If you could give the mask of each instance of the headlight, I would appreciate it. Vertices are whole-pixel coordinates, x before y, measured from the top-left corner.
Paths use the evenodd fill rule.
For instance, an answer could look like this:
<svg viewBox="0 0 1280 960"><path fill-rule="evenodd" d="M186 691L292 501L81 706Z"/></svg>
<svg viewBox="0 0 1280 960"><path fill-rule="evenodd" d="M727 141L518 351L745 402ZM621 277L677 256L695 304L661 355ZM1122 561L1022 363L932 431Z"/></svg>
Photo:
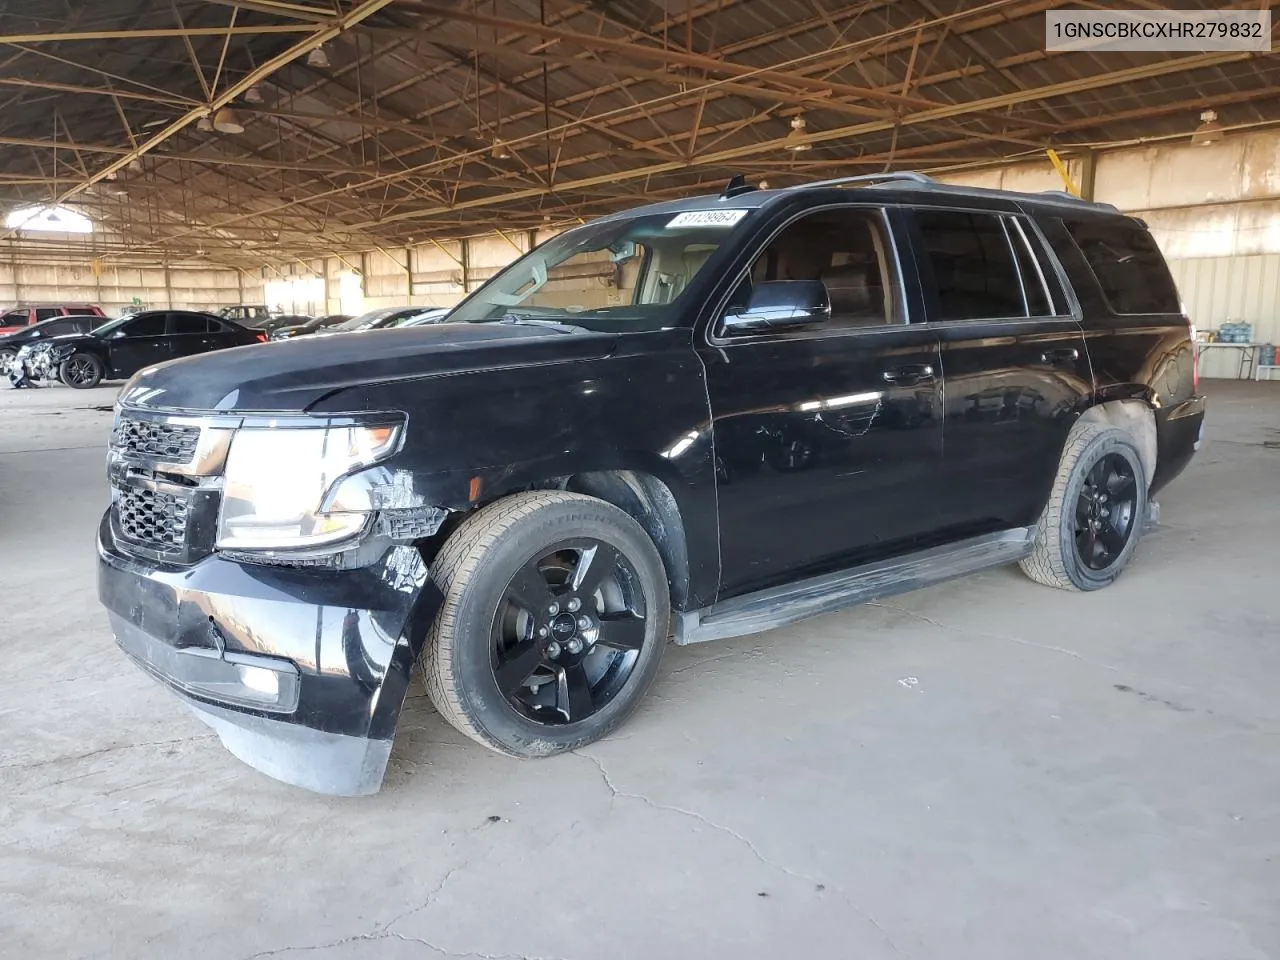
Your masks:
<svg viewBox="0 0 1280 960"><path fill-rule="evenodd" d="M216 546L220 549L254 551L303 550L334 545L360 536L373 516L366 486L343 478L394 453L402 430L399 425L357 425L345 426L242 428L235 433L227 459Z"/></svg>

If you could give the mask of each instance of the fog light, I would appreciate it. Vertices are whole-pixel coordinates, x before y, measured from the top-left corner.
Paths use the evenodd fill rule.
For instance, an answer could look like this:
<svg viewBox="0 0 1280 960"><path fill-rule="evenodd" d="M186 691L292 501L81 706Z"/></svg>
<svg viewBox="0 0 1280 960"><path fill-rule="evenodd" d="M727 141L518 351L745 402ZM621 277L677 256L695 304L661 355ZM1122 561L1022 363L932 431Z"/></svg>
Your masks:
<svg viewBox="0 0 1280 960"><path fill-rule="evenodd" d="M252 666L238 665L237 669L240 679L244 686L248 688L273 699L277 698L279 693L279 678L276 672L265 668Z"/></svg>

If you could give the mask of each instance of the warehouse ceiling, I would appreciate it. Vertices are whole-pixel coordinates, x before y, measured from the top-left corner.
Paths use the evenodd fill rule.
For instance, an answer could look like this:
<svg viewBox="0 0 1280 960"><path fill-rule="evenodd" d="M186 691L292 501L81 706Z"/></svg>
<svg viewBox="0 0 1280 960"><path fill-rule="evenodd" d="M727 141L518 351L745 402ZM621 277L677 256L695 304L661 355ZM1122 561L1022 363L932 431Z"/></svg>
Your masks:
<svg viewBox="0 0 1280 960"><path fill-rule="evenodd" d="M429 0L6 0L0 14L0 208L62 203L89 216L99 228L78 239L0 230L10 255L53 257L74 251L118 263L206 261L242 267L574 222L623 206L710 189L737 172L778 186L820 176L950 167L1079 148L1191 135L1203 109L1214 109L1228 128L1280 123L1280 65L1271 54L1045 54L1043 14L1060 0L860 0ZM1178 0L1176 9L1231 6Z"/></svg>

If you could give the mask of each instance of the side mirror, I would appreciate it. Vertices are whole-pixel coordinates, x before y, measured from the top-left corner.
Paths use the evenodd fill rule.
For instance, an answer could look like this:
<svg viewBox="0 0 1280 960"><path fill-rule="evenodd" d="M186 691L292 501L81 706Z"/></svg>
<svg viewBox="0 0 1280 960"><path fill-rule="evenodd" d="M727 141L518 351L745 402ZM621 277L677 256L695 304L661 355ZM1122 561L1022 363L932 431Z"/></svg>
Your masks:
<svg viewBox="0 0 1280 960"><path fill-rule="evenodd" d="M827 322L831 315L831 305L825 284L820 281L774 281L761 283L754 287L749 303L744 310L726 315L723 322L723 333L730 334L753 331L799 328Z"/></svg>

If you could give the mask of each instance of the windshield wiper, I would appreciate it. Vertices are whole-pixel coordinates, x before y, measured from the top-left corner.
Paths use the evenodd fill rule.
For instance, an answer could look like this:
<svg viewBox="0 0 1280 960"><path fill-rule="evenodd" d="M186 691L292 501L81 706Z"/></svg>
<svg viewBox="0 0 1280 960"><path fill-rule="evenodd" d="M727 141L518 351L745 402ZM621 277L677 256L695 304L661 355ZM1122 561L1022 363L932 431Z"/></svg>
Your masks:
<svg viewBox="0 0 1280 960"><path fill-rule="evenodd" d="M559 333L570 334L581 328L576 326L568 325L559 321L507 312L498 321L503 324L537 326L551 329Z"/></svg>

